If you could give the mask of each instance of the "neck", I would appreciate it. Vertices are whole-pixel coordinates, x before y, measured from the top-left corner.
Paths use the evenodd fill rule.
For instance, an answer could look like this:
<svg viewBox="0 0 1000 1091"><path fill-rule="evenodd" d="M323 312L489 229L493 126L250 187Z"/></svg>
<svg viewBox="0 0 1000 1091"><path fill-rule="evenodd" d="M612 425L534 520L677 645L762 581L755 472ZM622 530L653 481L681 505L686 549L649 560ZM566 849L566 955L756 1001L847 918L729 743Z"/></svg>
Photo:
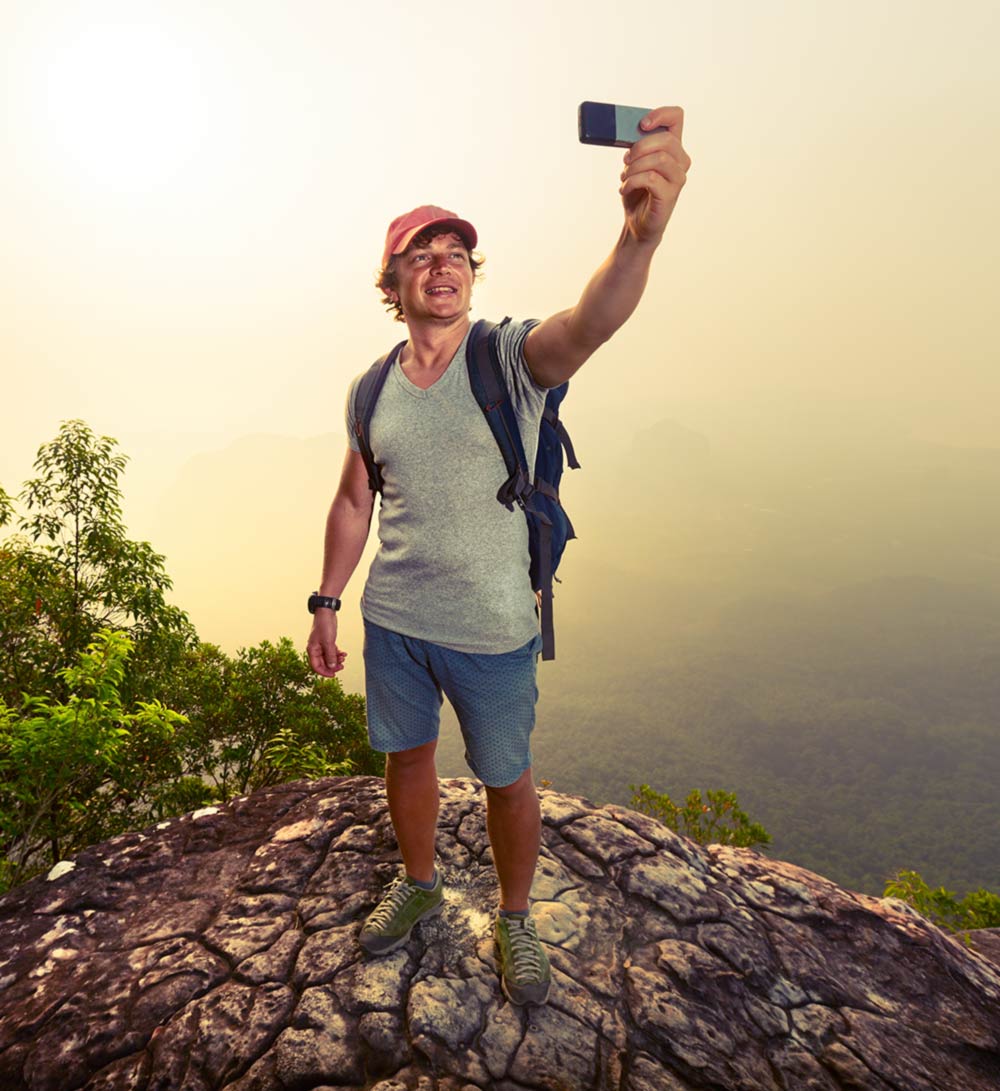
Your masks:
<svg viewBox="0 0 1000 1091"><path fill-rule="evenodd" d="M471 324L467 313L447 323L407 323L409 339L402 353L401 362L414 369L432 371L445 367L451 361Z"/></svg>

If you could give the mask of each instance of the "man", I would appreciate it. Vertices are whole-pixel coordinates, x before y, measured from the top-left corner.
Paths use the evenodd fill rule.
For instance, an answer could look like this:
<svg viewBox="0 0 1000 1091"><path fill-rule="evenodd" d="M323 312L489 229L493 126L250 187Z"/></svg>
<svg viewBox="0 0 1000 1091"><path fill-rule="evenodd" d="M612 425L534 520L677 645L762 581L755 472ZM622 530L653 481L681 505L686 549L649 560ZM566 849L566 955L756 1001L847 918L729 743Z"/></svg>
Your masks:
<svg viewBox="0 0 1000 1091"><path fill-rule="evenodd" d="M545 1003L552 975L530 915L529 897L540 845L540 807L532 776L529 737L534 724L535 671L540 642L528 573L527 520L496 502L496 491L508 475L498 447L471 393L465 359L477 235L471 224L442 209L427 205L392 221L387 236L379 284L387 303L407 326L408 339L387 379L370 424L370 443L384 478L379 524L380 547L364 590L366 692L371 746L386 753L386 794L405 869L366 921L358 939L368 955L384 954L407 941L414 923L442 909L442 878L434 863L439 791L434 757L442 692L453 702L463 733L468 764L486 786L488 832L501 893L494 928L504 992L514 1004ZM630 316L643 293L652 257L663 235L691 164L681 142L683 114L677 107L662 107L642 119L643 137L626 152L620 184L625 224L612 253L592 277L576 305L541 322L508 322L498 337L499 354L531 467L546 391L566 381ZM367 541L374 500L355 432L355 381L346 409L350 447L327 522L322 583L309 605L315 616L307 651L314 671L329 678L342 668L346 653L338 649L336 609Z"/></svg>

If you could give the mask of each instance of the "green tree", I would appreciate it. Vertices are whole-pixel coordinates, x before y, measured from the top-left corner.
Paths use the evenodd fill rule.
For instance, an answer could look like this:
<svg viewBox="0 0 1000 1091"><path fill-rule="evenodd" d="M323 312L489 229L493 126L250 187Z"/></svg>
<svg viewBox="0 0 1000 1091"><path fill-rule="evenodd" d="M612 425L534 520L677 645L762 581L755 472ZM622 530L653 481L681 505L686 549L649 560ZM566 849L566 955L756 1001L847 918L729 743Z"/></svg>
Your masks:
<svg viewBox="0 0 1000 1091"><path fill-rule="evenodd" d="M122 522L120 480L126 461L113 438L97 436L81 421L64 422L56 439L39 450L33 478L25 483L17 504L0 488L0 525L17 528L0 546L0 883L5 886L30 876L51 861L122 831L288 779L381 771L382 757L368 747L363 697L344 693L339 681L317 678L288 639L242 650L232 658L211 644L200 644L185 614L165 601L171 585L162 557L147 543L129 540Z"/></svg>
<svg viewBox="0 0 1000 1091"><path fill-rule="evenodd" d="M50 622L43 605L69 598L63 582L63 573L21 538L13 537L0 544L0 697L13 705L19 704L22 694L35 690L42 679L50 679L64 661L64 651L55 628Z"/></svg>
<svg viewBox="0 0 1000 1091"><path fill-rule="evenodd" d="M0 885L7 887L93 842L145 823L164 813L159 798L162 784L180 771L170 747L171 734L183 718L156 701L138 703L129 711L122 703L121 689L126 663L133 646L127 635L102 631L81 655L77 664L60 672L68 695L63 701L46 696L27 697L17 711L0 701Z"/></svg>
<svg viewBox="0 0 1000 1091"><path fill-rule="evenodd" d="M630 785L633 795L631 802L633 808L662 822L670 828L703 844L715 843L747 847L771 843L771 837L759 823L751 822L748 817L739 807L735 793L718 790L707 790L704 800L700 791L696 789L691 792L682 806L674 803L667 794L654 791L647 783L638 787Z"/></svg>
<svg viewBox="0 0 1000 1091"><path fill-rule="evenodd" d="M976 929L1000 927L1000 896L981 888L958 900L956 893L943 887L932 889L917 871L901 870L887 882L883 896L900 899L910 905L938 926L952 932L963 933Z"/></svg>
<svg viewBox="0 0 1000 1091"><path fill-rule="evenodd" d="M187 724L178 732L177 745L185 773L210 783L215 800L225 801L262 786L300 777L381 772L382 757L368 746L363 696L345 693L338 680L318 678L288 638L275 644L267 641L229 657L213 644L203 643L188 650L165 684L164 700L187 716Z"/></svg>
<svg viewBox="0 0 1000 1091"><path fill-rule="evenodd" d="M157 679L195 638L185 613L167 603L165 595L172 585L164 567L164 559L149 543L129 540L122 518L120 480L127 460L111 437L97 437L83 421L64 421L56 438L39 449L34 466L37 475L26 482L18 499L25 514L16 522L19 533L0 545L0 697L15 705L23 692L46 692L103 628L125 631L137 649L122 685L132 696L151 696ZM14 504L5 492L0 499L0 527L15 523ZM52 696L66 697L57 680Z"/></svg>

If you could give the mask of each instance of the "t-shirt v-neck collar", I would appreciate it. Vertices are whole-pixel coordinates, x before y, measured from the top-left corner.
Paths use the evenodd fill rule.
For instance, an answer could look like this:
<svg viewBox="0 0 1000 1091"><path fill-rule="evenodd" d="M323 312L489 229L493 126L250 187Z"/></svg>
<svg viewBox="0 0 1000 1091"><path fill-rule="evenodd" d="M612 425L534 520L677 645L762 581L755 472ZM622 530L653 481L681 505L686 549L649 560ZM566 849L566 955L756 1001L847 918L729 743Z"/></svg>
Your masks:
<svg viewBox="0 0 1000 1091"><path fill-rule="evenodd" d="M455 380L451 376L461 369L455 366L460 357L464 359L466 346L471 328L466 333L448 364L438 377L429 387L423 388L418 386L407 377L398 358L392 372L401 388L414 397L423 398L429 397L436 391L444 389Z"/></svg>

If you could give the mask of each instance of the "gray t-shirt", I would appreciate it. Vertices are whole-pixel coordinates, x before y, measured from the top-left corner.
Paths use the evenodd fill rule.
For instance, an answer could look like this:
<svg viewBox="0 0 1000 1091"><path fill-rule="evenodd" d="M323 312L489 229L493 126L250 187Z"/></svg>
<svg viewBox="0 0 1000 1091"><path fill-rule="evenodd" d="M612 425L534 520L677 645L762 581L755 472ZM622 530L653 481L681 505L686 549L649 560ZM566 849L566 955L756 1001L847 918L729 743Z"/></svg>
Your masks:
<svg viewBox="0 0 1000 1091"><path fill-rule="evenodd" d="M509 512L495 497L508 475L500 450L470 387L466 359L468 333L444 373L426 391L409 382L397 360L386 380L370 424L370 444L384 479L378 522L379 549L371 567L362 598L362 615L369 621L390 630L464 652L499 654L523 646L537 631L534 592L530 586L527 522L519 507ZM524 339L536 321L505 323L498 337L499 354L524 443L528 467L533 467L547 390L535 384L523 357ZM354 428L357 378L349 390L346 418L350 447L359 450Z"/></svg>

